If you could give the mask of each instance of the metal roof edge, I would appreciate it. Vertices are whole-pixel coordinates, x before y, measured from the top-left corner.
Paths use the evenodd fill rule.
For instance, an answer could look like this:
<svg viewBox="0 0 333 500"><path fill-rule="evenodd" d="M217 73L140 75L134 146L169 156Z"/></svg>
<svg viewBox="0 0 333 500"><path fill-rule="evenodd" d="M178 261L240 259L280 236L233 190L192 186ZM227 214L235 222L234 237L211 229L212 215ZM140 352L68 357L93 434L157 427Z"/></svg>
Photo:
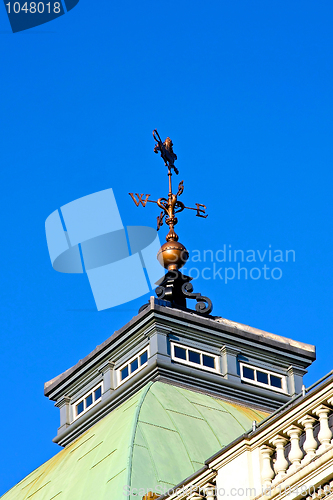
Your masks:
<svg viewBox="0 0 333 500"><path fill-rule="evenodd" d="M97 357L100 353L108 347L126 332L134 326L139 327L138 322L140 319L149 320L149 315L152 311L152 309L146 309L139 314L133 317L131 320L118 330L115 331L110 337L100 344L92 351L86 356L80 360L74 365L52 379L44 383L44 395L49 396L52 391L60 384L62 383L68 378L74 374L86 364L90 361Z"/></svg>

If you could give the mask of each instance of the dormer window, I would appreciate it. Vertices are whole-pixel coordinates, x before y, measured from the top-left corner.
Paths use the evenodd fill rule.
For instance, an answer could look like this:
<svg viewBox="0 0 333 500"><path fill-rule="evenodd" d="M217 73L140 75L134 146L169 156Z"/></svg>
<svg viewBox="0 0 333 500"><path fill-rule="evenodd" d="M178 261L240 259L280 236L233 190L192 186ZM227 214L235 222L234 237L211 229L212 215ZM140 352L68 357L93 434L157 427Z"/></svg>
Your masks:
<svg viewBox="0 0 333 500"><path fill-rule="evenodd" d="M182 363L202 369L216 372L218 369L218 357L211 354L194 348L190 348L181 344L171 343L171 356L174 361Z"/></svg>
<svg viewBox="0 0 333 500"><path fill-rule="evenodd" d="M260 368L255 367L244 363L240 363L241 378L244 382L251 383L256 385L274 390L280 392L287 392L286 382L286 378L279 374Z"/></svg>
<svg viewBox="0 0 333 500"><path fill-rule="evenodd" d="M126 380L146 366L148 362L148 358L149 354L148 351L149 347L147 347L141 351L124 364L117 370L118 374L118 385L122 384Z"/></svg>
<svg viewBox="0 0 333 500"><path fill-rule="evenodd" d="M73 405L74 412L74 416L73 420L79 417L87 411L101 400L102 392L102 383L101 383L93 389L87 393L79 400Z"/></svg>

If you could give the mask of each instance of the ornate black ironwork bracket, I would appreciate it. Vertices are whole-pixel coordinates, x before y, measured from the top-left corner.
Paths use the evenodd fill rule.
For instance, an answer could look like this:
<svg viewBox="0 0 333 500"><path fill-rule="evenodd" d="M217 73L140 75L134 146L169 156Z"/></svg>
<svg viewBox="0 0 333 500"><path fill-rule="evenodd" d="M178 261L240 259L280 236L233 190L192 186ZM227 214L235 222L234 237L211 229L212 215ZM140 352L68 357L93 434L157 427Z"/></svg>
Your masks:
<svg viewBox="0 0 333 500"><path fill-rule="evenodd" d="M182 288L182 292L183 292L186 298L194 299L198 302L197 303L195 307L196 311L200 314L210 314L212 311L213 307L212 302L208 297L204 296L203 296L199 293L193 293L193 287L192 283L188 282L183 284Z"/></svg>
<svg viewBox="0 0 333 500"><path fill-rule="evenodd" d="M170 307L181 309L187 309L186 299L195 299L197 302L195 309L198 314L204 315L208 315L212 312L213 306L211 300L207 297L203 296L199 293L193 293L193 286L190 282L193 278L182 274L180 271L176 270L167 272L158 285L155 291L158 298L164 302ZM149 306L146 304L140 308L139 312L140 312Z"/></svg>

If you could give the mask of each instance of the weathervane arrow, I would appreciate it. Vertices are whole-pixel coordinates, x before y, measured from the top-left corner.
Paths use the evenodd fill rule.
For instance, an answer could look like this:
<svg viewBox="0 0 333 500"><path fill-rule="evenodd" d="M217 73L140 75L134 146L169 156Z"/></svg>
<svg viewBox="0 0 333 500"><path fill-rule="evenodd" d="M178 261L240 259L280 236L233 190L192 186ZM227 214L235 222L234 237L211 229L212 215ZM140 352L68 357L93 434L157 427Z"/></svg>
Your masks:
<svg viewBox="0 0 333 500"><path fill-rule="evenodd" d="M168 199L163 197L156 200L149 200L150 194L129 193L135 204L137 207L141 204L144 208L148 202L157 204L162 210L160 214L157 218L157 229L158 231L163 224L164 218L166 223L169 227L169 232L165 239L168 241L178 241L178 236L174 230L174 226L177 224L178 220L175 214L179 213L186 209L192 210L196 211L196 216L205 218L209 215L205 213L206 209L206 206L202 204L196 203L196 208L185 206L178 198L184 192L184 183L182 179L178 186L178 190L175 195L172 191L172 169L178 176L179 172L174 163L177 159L177 155L173 152L173 143L169 136L163 143L162 141L156 129L153 132L153 136L156 143L153 151L157 154L159 153L164 161L165 165L168 169L169 185Z"/></svg>

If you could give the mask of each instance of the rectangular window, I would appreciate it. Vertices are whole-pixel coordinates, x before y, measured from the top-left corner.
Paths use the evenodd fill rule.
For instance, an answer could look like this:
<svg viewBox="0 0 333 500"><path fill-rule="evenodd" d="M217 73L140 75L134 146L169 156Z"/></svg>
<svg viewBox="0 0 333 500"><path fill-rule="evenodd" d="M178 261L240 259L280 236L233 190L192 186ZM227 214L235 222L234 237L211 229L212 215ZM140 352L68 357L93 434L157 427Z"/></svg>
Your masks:
<svg viewBox="0 0 333 500"><path fill-rule="evenodd" d="M123 380L128 377L129 373L129 370L128 365L124 367L121 371L121 380Z"/></svg>
<svg viewBox="0 0 333 500"><path fill-rule="evenodd" d="M268 384L268 374L264 372L258 371L257 369L257 381L261 383L269 385Z"/></svg>
<svg viewBox="0 0 333 500"><path fill-rule="evenodd" d="M255 380L254 371L253 369L245 366L243 366L243 377L248 379L251 380Z"/></svg>
<svg viewBox="0 0 333 500"><path fill-rule="evenodd" d="M181 359L186 360L186 350L180 347L176 346L174 348L174 353L175 357Z"/></svg>
<svg viewBox="0 0 333 500"><path fill-rule="evenodd" d="M84 410L84 403L83 401L81 402L76 406L77 410L77 415L80 415Z"/></svg>
<svg viewBox="0 0 333 500"><path fill-rule="evenodd" d="M86 407L86 408L92 405L93 401L93 394L91 394L85 399Z"/></svg>
<svg viewBox="0 0 333 500"><path fill-rule="evenodd" d="M217 372L218 370L217 356L211 355L205 352L201 351L197 349L191 348L171 342L171 356L174 361L186 364L200 369L212 371Z"/></svg>
<svg viewBox="0 0 333 500"><path fill-rule="evenodd" d="M189 350L189 361L194 363L201 364L200 353Z"/></svg>
<svg viewBox="0 0 333 500"><path fill-rule="evenodd" d="M203 365L210 368L215 368L215 358L207 355L203 354Z"/></svg>
<svg viewBox="0 0 333 500"><path fill-rule="evenodd" d="M140 366L144 365L147 362L148 358L148 351L145 351L142 355L141 353L140 360Z"/></svg>
<svg viewBox="0 0 333 500"><path fill-rule="evenodd" d="M94 392L94 401L97 401L100 397L101 399L101 394L102 390L101 386L97 388Z"/></svg>
<svg viewBox="0 0 333 500"><path fill-rule="evenodd" d="M270 384L274 387L281 389L282 389L282 378L274 375L270 375Z"/></svg>
<svg viewBox="0 0 333 500"><path fill-rule="evenodd" d="M143 350L132 357L117 369L117 373L118 385L122 383L126 379L134 375L140 370L146 366L148 362L149 352L149 346Z"/></svg>
<svg viewBox="0 0 333 500"><path fill-rule="evenodd" d="M138 368L138 358L137 358L131 363L130 367L131 365L131 373L135 372Z"/></svg>
<svg viewBox="0 0 333 500"><path fill-rule="evenodd" d="M97 403L98 403L101 398L102 390L102 382L98 386L92 389L81 398L80 400L73 404L73 418L74 420L83 414L87 411Z"/></svg>
<svg viewBox="0 0 333 500"><path fill-rule="evenodd" d="M256 385L277 391L286 393L287 389L286 378L277 374L273 373L268 370L261 369L247 365L247 364L240 363L241 371L241 378L244 382L248 382Z"/></svg>

